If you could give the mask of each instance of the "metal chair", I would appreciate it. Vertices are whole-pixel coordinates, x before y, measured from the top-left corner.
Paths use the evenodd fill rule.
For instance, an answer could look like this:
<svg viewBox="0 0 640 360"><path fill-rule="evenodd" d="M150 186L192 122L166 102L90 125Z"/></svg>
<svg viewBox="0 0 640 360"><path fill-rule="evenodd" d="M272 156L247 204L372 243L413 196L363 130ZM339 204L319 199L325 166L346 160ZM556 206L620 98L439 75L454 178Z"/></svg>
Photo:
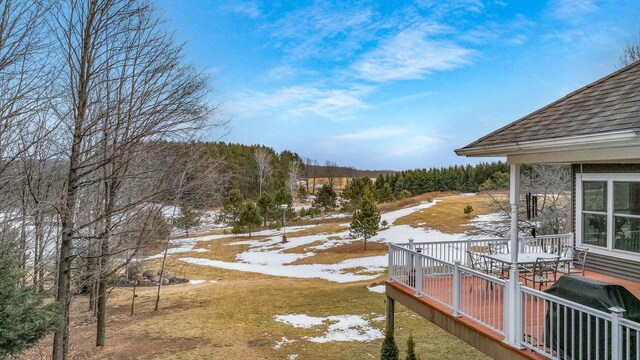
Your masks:
<svg viewBox="0 0 640 360"><path fill-rule="evenodd" d="M572 260L565 263L563 271L565 274L581 273L583 277L585 273L584 266L585 268L586 259L588 252L587 248L565 245L563 248L561 256L568 258L572 258Z"/></svg>
<svg viewBox="0 0 640 360"><path fill-rule="evenodd" d="M485 254L472 252L467 249L467 254L470 260L470 264L472 269L478 271L483 272L489 275L495 276L500 278L504 278L503 273L503 267L494 265L494 261L487 258Z"/></svg>
<svg viewBox="0 0 640 360"><path fill-rule="evenodd" d="M539 290L543 289L542 288L542 284L547 284L551 282L555 282L557 278L558 266L559 262L559 258L550 259L544 258L537 258L532 269L530 273L522 277L525 281L525 286L529 280L533 282L533 287L535 290L536 283L539 284Z"/></svg>
<svg viewBox="0 0 640 360"><path fill-rule="evenodd" d="M505 241L501 241L499 242L492 242L488 244L489 250L489 254L504 254L509 253L509 242Z"/></svg>

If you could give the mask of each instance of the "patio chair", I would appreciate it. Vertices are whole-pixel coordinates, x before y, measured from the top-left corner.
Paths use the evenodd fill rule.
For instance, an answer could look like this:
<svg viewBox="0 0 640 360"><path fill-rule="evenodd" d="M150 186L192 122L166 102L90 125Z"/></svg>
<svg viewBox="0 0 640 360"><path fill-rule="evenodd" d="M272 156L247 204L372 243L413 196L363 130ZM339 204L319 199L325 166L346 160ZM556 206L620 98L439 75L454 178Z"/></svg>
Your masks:
<svg viewBox="0 0 640 360"><path fill-rule="evenodd" d="M493 242L489 243L488 248L489 246L489 253L493 255L494 254L504 254L509 253L509 243L506 241L502 241L498 242Z"/></svg>
<svg viewBox="0 0 640 360"><path fill-rule="evenodd" d="M531 271L531 272L522 277L525 281L525 285L527 285L527 281L531 281L533 285L534 290L537 282L540 291L542 288L542 284L547 284L556 281L557 277L559 258L552 259L542 258L537 258Z"/></svg>
<svg viewBox="0 0 640 360"><path fill-rule="evenodd" d="M581 273L583 277L585 273L584 269L588 252L587 248L564 245L561 256L563 257L572 258L572 260L567 262L563 265L563 269L562 272L568 274Z"/></svg>
<svg viewBox="0 0 640 360"><path fill-rule="evenodd" d="M499 242L492 242L488 244L489 249L489 253L493 255L496 254L505 254L509 253L509 241L501 241ZM500 276L502 278L506 278L504 274L509 272L510 265L502 263L495 263L491 260L487 260L495 264L491 264L495 268L499 269L502 273Z"/></svg>
<svg viewBox="0 0 640 360"><path fill-rule="evenodd" d="M503 269L500 267L496 267L491 260L486 258L485 254L472 252L467 250L467 254L470 261L470 267L474 270L481 272L503 279L505 279ZM485 287L493 289L493 282L487 282ZM474 287L470 286L470 293Z"/></svg>

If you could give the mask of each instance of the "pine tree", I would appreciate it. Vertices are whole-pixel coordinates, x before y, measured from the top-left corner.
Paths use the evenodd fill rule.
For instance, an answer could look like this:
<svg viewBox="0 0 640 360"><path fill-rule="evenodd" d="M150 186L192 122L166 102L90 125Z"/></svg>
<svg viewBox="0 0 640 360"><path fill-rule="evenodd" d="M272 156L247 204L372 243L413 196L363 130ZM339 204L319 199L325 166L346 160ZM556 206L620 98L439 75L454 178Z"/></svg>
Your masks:
<svg viewBox="0 0 640 360"><path fill-rule="evenodd" d="M395 341L393 332L389 329L387 329L384 341L383 342L381 352L381 360L399 360L399 351Z"/></svg>
<svg viewBox="0 0 640 360"><path fill-rule="evenodd" d="M415 343L413 339L411 332L407 342L407 351L406 360L418 360L418 358L416 354L415 353Z"/></svg>
<svg viewBox="0 0 640 360"><path fill-rule="evenodd" d="M249 232L249 237L251 237L253 230L257 227L259 227L262 222L262 218L259 210L255 203L251 201L246 201L243 205L239 215L238 222L241 227L246 227Z"/></svg>
<svg viewBox="0 0 640 360"><path fill-rule="evenodd" d="M353 213L352 221L350 225L350 232L353 237L364 237L364 249L366 252L367 246L367 240L371 237L377 235L378 230L381 217L380 213L375 204L371 192L367 189L363 194L361 199L354 214Z"/></svg>
<svg viewBox="0 0 640 360"><path fill-rule="evenodd" d="M276 213L278 209L274 200L272 196L268 192L264 192L257 200L257 205L260 211L260 215L262 216L264 222L264 226L267 226L267 221L271 218L278 218Z"/></svg>
<svg viewBox="0 0 640 360"><path fill-rule="evenodd" d="M42 338L56 329L61 322L58 303L43 304L43 294L37 293L33 287L22 287L18 285L22 275L18 261L10 257L1 257L4 252L0 251L0 359L16 355L34 345Z"/></svg>
<svg viewBox="0 0 640 360"><path fill-rule="evenodd" d="M189 235L189 229L196 226L200 225L200 217L197 211L194 210L191 204L185 203L180 206L180 215L175 218L175 223L176 227L180 228L185 230L187 238Z"/></svg>
<svg viewBox="0 0 640 360"><path fill-rule="evenodd" d="M333 187L329 184L324 184L318 191L316 195L316 199L314 201L313 206L321 208L325 210L332 209L336 208L336 202L337 196L335 192Z"/></svg>
<svg viewBox="0 0 640 360"><path fill-rule="evenodd" d="M222 214L226 221L230 223L234 223L237 221L242 205L244 201L244 196L240 190L236 189L229 190L229 192L224 202Z"/></svg>

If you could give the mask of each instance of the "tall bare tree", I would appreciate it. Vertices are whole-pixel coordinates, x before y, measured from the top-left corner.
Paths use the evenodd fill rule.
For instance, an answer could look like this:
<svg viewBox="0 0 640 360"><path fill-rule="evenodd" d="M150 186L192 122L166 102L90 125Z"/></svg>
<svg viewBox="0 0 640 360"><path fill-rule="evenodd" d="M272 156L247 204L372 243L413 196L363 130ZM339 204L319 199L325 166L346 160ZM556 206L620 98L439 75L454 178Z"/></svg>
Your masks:
<svg viewBox="0 0 640 360"><path fill-rule="evenodd" d="M57 104L57 113L67 126L67 140L68 171L66 175L64 201L60 209L62 233L59 255L56 299L63 304L64 325L54 333L53 359L65 359L68 353L69 335L69 304L71 289L71 263L78 254L74 249L74 240L84 243L93 242L97 245L84 247L96 249L98 258L97 303L97 327L96 346L103 346L105 342L107 279L115 271L110 262L111 257L123 249L112 245L122 243L122 236L116 234L127 218L140 211L140 205L156 199L162 182L158 169L141 162L149 149L148 144L159 140L189 138L204 127L213 110L206 102L207 78L190 67L183 65L183 47L176 45L149 3L143 0L67 0L57 6L54 18L58 44L63 54L66 70L61 82L63 97ZM98 202L86 201L98 205L96 215L82 223L78 223L77 208L82 201L78 198L89 188L99 190ZM93 234L86 229L97 229Z"/></svg>
<svg viewBox="0 0 640 360"><path fill-rule="evenodd" d="M289 167L289 171L288 184L290 193L294 196L297 192L298 186L298 182L302 175L302 168L303 164L299 159L293 158Z"/></svg>
<svg viewBox="0 0 640 360"><path fill-rule="evenodd" d="M272 172L272 164L271 166L272 157L270 152L267 148L263 147L256 147L254 150L254 156L257 166L258 174L259 192L259 196L262 195L263 187L265 187L267 184Z"/></svg>

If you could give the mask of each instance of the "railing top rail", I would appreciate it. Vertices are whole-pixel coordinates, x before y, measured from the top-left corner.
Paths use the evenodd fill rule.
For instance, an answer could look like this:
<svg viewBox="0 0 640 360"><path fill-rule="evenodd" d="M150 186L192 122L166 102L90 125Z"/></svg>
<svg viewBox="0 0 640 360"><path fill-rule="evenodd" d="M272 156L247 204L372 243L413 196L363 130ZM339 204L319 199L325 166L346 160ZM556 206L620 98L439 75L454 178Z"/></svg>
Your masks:
<svg viewBox="0 0 640 360"><path fill-rule="evenodd" d="M405 251L417 256L421 257L426 258L432 261L440 264L449 266L453 266L453 263L430 256L427 255L416 251L417 250L411 250L404 247L400 246L397 244L388 243L389 246L401 251Z"/></svg>
<svg viewBox="0 0 640 360"><path fill-rule="evenodd" d="M555 302L560 304L589 314L595 316L597 316L606 320L611 320L611 314L603 311L599 310L562 298L552 295L525 286L521 286L521 291L535 296L540 297L546 300Z"/></svg>
<svg viewBox="0 0 640 360"><path fill-rule="evenodd" d="M471 274L484 279L498 284L505 285L506 285L506 280L501 279L497 277L481 272L472 269L468 267L460 265L460 270L461 272Z"/></svg>
<svg viewBox="0 0 640 360"><path fill-rule="evenodd" d="M482 239L463 239L459 240L439 241L431 241L413 242L412 245L427 245L450 244L482 242L489 242L508 241L511 239L505 238L484 238ZM541 239L539 240L558 238L569 238L573 235L570 232L565 234L541 235L535 237L527 236L523 236L518 239L523 240ZM403 247L412 244L408 242L404 242L402 243L395 243L393 244L399 246Z"/></svg>
<svg viewBox="0 0 640 360"><path fill-rule="evenodd" d="M626 318L622 318L621 320L620 318L620 324L622 325L630 328L637 331L640 331L640 323L634 321Z"/></svg>

